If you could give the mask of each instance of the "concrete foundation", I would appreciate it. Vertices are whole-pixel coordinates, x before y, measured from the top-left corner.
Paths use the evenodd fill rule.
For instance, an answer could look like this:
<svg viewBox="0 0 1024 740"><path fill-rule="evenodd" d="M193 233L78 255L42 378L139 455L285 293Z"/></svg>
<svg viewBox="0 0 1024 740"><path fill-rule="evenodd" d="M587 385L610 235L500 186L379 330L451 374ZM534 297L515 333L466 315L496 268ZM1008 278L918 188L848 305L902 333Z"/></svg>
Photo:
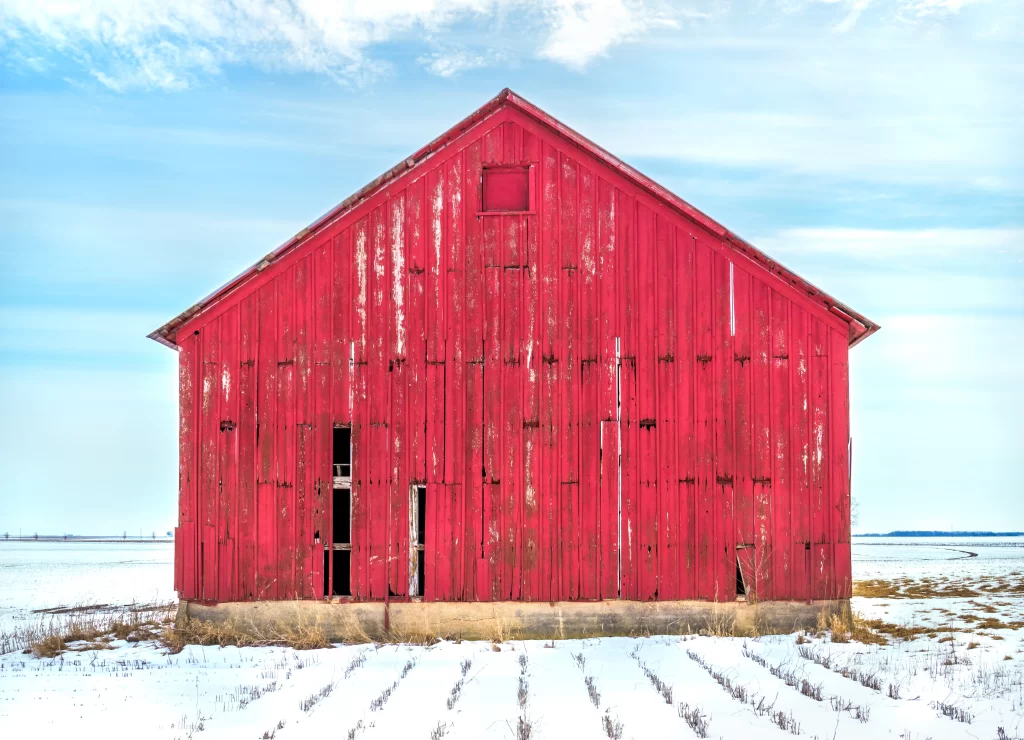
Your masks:
<svg viewBox="0 0 1024 740"><path fill-rule="evenodd" d="M292 601L234 602L207 605L181 600L178 613L179 627L189 618L225 625L259 638L315 626L332 642L360 642L387 640L419 642L432 639L503 640L514 639L569 639L608 636L633 636L695 633L728 635L787 633L816 627L820 618L849 608L846 600L805 602L775 601L758 603L687 601L642 602L628 601L564 602L396 602L387 607L389 630L385 630L385 605L379 602L343 603Z"/></svg>

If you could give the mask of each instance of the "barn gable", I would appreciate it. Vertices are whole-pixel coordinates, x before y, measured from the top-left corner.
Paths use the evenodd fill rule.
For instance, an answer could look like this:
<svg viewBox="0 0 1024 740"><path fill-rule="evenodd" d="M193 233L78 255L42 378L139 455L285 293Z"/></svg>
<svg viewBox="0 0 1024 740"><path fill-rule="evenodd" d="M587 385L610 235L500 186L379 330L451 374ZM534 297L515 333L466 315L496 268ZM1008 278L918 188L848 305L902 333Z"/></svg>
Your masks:
<svg viewBox="0 0 1024 740"><path fill-rule="evenodd" d="M258 274L298 248L309 247L325 229L336 229L339 219L351 220L373 199L395 189L397 179L413 179L433 164L430 160L452 156L487 131L510 119L520 126L539 135L555 135L556 146L562 153L582 159L594 170L604 170L606 177L619 177L616 185L628 192L642 193L687 221L702 228L724 248L728 248L776 276L810 299L809 305L820 305L850 325L850 347L879 329L878 325L797 275L670 191L662 187L603 149L506 88L496 97L428 144L344 200L340 204L242 273L149 335L155 341L174 347L177 331L193 318L207 311L252 282ZM506 152L495 153L494 162L501 161Z"/></svg>
<svg viewBox="0 0 1024 740"><path fill-rule="evenodd" d="M879 327L791 273L721 226L507 90L477 112L374 182L218 291L150 336L180 349L180 501L175 580L183 598L215 601L341 597L359 600L420 597L440 601L734 598L738 583L763 599L847 596L850 588L848 348ZM339 463L339 437L351 457Z"/></svg>

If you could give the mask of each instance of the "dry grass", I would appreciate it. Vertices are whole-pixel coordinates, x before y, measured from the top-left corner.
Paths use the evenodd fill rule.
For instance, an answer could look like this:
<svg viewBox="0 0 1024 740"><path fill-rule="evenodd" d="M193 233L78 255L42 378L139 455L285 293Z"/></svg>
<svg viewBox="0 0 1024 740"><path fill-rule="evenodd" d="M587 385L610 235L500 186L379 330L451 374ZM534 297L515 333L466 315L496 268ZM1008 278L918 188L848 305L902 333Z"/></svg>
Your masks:
<svg viewBox="0 0 1024 740"><path fill-rule="evenodd" d="M940 598L973 598L984 595L1002 594L1011 595L1024 595L1024 580L1011 578L991 578L968 580L949 577L928 577L917 579L902 577L889 580L885 579L874 579L863 581L856 581L853 585L853 596L872 598L917 599ZM989 607L982 607L984 611L989 612Z"/></svg>
<svg viewBox="0 0 1024 740"><path fill-rule="evenodd" d="M215 622L186 619L181 627L171 625L160 636L161 643L173 653L180 652L187 644L247 647L258 646L287 646L299 650L330 648L331 644L319 624L275 625L271 628L259 628L252 624L240 626L233 622Z"/></svg>
<svg viewBox="0 0 1024 740"><path fill-rule="evenodd" d="M899 625L890 623L880 619L866 619L862 621L864 629L869 630L878 635L887 635L895 639L907 641L912 640L922 635L932 635L937 632L934 627L914 626L906 624ZM941 631L949 631L947 627Z"/></svg>
<svg viewBox="0 0 1024 740"><path fill-rule="evenodd" d="M77 652L88 650L111 649L111 643L116 640L135 642L156 639L173 618L175 603L159 604L134 604L122 606L113 606L106 604L86 604L35 611L42 616L37 623L9 631L0 631L0 653L20 651L30 652L39 657L52 658L66 651Z"/></svg>
<svg viewBox="0 0 1024 740"><path fill-rule="evenodd" d="M1024 628L1024 621L1012 621L1006 622L994 617L980 617L974 614L968 613L961 615L961 619L966 622L971 623L974 631L1003 629L1004 630L1016 630Z"/></svg>
<svg viewBox="0 0 1024 740"><path fill-rule="evenodd" d="M893 580L877 579L855 582L853 586L853 595L859 597L905 599L922 599L947 597L968 598L980 595L980 591L959 581L947 580L898 578Z"/></svg>
<svg viewBox="0 0 1024 740"><path fill-rule="evenodd" d="M830 613L823 611L819 613L817 627L818 635L829 633L831 642L838 643L858 642L868 644L887 645L889 640L882 633L888 632L886 628L896 627L878 620L867 620L846 606L841 611Z"/></svg>

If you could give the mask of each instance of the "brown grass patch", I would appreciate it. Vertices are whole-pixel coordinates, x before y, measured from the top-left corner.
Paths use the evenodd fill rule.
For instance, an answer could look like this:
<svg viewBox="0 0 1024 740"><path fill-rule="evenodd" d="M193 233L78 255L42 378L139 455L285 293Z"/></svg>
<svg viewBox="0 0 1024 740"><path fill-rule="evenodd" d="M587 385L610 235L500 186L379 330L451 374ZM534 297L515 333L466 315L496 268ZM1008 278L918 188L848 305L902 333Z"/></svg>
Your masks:
<svg viewBox="0 0 1024 740"><path fill-rule="evenodd" d="M887 645L888 641L884 636L873 631L872 622L884 624L881 620L866 620L846 607L842 611L832 614L826 619L823 611L818 618L818 632L822 633L827 630L830 634L831 641L835 643L846 643L852 641L868 644Z"/></svg>
<svg viewBox="0 0 1024 740"><path fill-rule="evenodd" d="M52 658L66 651L80 652L90 650L111 649L110 642L116 639L133 642L155 639L160 630L171 621L175 604L130 605L114 608L105 604L55 608L36 612L48 615L49 619L8 632L0 632L0 653L22 650L33 653L38 657Z"/></svg>
<svg viewBox="0 0 1024 740"><path fill-rule="evenodd" d="M330 648L331 644L319 624L309 625L304 624L294 625L278 624L271 628L258 629L253 625L238 626L232 622L217 622L186 619L181 627L171 626L164 630L160 637L160 642L172 653L180 652L186 645L227 646L247 647L260 646L287 646L299 650Z"/></svg>
<svg viewBox="0 0 1024 740"><path fill-rule="evenodd" d="M865 629L877 634L886 635L898 640L912 640L922 635L927 635L936 631L933 627L914 626L906 625L898 625L886 622L880 619L871 619L867 620L862 620Z"/></svg>
<svg viewBox="0 0 1024 740"><path fill-rule="evenodd" d="M949 580L938 582L931 578L919 579L900 578L891 580L883 579L875 579L853 582L853 596L869 598L917 599L937 598L968 598L980 596L979 590L960 582Z"/></svg>

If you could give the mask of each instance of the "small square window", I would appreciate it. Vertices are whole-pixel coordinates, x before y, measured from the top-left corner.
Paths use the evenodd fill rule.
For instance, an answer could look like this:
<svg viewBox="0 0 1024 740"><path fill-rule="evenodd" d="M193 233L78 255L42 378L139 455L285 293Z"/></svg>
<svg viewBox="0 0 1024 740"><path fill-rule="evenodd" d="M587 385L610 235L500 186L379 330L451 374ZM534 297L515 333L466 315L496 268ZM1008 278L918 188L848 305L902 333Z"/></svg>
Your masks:
<svg viewBox="0 0 1024 740"><path fill-rule="evenodd" d="M513 212L530 210L530 172L528 167L516 167L514 168L489 168L483 170L483 212Z"/></svg>

